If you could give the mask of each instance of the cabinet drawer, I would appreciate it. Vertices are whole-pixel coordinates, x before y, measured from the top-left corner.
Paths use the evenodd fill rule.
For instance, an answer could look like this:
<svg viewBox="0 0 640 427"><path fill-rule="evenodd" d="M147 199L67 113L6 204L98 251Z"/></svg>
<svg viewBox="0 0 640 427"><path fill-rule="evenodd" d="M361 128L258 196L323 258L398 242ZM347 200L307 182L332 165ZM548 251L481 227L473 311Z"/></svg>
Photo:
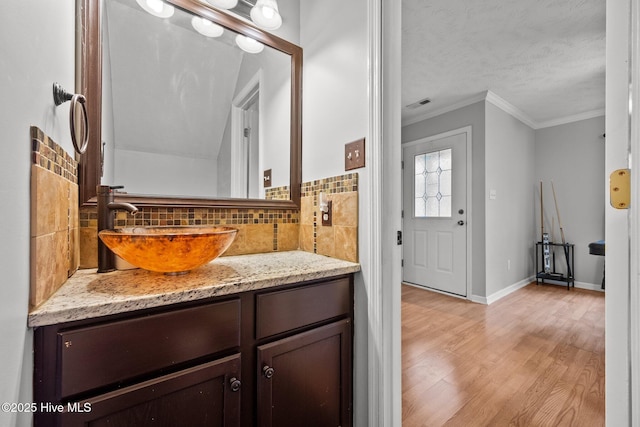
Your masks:
<svg viewBox="0 0 640 427"><path fill-rule="evenodd" d="M350 282L348 278L344 278L313 285L304 286L297 288L260 294L256 298L256 337L259 339L309 325L325 320L350 313Z"/></svg>
<svg viewBox="0 0 640 427"><path fill-rule="evenodd" d="M105 324L58 332L58 347L60 366L60 397L63 398L106 385L115 383L177 364L239 346L240 338L240 300L222 302L119 321Z"/></svg>
<svg viewBox="0 0 640 427"><path fill-rule="evenodd" d="M61 426L67 427L130 426L187 426L191 427L208 426L240 426L240 392L231 388L231 379L240 378L240 354L231 356L114 391L80 402L75 402L64 406L79 408L86 411L65 411L61 416Z"/></svg>

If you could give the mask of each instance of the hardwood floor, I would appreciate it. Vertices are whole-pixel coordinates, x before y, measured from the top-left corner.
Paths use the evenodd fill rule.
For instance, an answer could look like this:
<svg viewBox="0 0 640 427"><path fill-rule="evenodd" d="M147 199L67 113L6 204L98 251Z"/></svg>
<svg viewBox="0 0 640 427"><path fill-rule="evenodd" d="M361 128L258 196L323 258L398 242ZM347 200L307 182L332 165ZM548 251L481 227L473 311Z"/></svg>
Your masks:
<svg viewBox="0 0 640 427"><path fill-rule="evenodd" d="M604 293L546 285L536 286L535 282L488 306L404 285L402 289L402 404L403 426L462 426L466 427L485 426L604 426Z"/></svg>

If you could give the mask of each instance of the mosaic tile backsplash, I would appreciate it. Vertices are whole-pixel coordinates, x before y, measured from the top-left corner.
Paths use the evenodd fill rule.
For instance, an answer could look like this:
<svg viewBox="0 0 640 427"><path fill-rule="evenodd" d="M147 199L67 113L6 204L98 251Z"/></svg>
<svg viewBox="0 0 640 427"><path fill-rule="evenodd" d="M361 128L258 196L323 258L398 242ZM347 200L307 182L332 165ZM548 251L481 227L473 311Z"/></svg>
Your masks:
<svg viewBox="0 0 640 427"><path fill-rule="evenodd" d="M32 164L36 165L57 175L74 184L78 184L78 165L77 161L43 132L38 127L32 126L30 130L32 154Z"/></svg>
<svg viewBox="0 0 640 427"><path fill-rule="evenodd" d="M358 173L353 173L304 183L302 189L300 220L300 249L306 251L341 259L354 262L358 262ZM322 191L327 195L327 199L332 201L332 226L323 226L318 207L318 194Z"/></svg>
<svg viewBox="0 0 640 427"><path fill-rule="evenodd" d="M290 200L290 195L289 186L284 186L280 187L266 188L265 191L265 198L269 200Z"/></svg>
<svg viewBox="0 0 640 427"><path fill-rule="evenodd" d="M31 158L32 162L31 168L30 269L30 305L33 309L45 301L78 269L80 256L79 233L78 185L77 162L38 127L30 127Z"/></svg>
<svg viewBox="0 0 640 427"><path fill-rule="evenodd" d="M310 252L355 262L358 258L357 236L358 232L358 175L353 173L346 175L302 183L301 210L273 209L250 209L142 207L137 215L133 216L124 211L116 212L115 227L146 226L217 225L237 227L239 231L233 244L223 255L237 255L301 249ZM97 264L97 213L95 207L84 207L80 209L81 268L95 268ZM333 226L323 228L317 209L317 193L324 191L333 204ZM269 196L273 198L288 197L289 187L278 187Z"/></svg>

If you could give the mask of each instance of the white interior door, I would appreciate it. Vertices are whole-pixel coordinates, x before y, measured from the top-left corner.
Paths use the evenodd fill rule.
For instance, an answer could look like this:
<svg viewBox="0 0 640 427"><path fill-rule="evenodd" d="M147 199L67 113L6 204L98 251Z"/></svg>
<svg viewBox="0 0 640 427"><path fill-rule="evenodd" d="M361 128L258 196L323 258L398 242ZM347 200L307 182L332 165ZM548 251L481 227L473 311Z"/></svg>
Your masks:
<svg viewBox="0 0 640 427"><path fill-rule="evenodd" d="M467 159L466 150L468 133L462 130L428 138L405 145L403 152L403 224L404 234L403 257L403 281L462 296L467 296L467 240L466 236L467 208Z"/></svg>

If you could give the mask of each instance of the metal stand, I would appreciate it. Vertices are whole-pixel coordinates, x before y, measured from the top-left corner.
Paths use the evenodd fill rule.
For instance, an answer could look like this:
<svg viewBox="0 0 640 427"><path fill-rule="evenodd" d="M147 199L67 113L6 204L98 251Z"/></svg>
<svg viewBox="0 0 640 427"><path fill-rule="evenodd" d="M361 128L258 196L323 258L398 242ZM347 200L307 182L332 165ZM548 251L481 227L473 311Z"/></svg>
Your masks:
<svg viewBox="0 0 640 427"><path fill-rule="evenodd" d="M536 284L543 283L547 280L565 282L567 286L567 291L571 287L575 287L574 251L574 244L566 243L556 243L536 242L536 267L537 271L536 276ZM553 251L552 256L551 271L545 271L544 264L544 246L555 247L561 247L564 252L567 266L567 275L556 271L556 262L555 251ZM541 258L543 261L542 269L540 269L540 262Z"/></svg>
<svg viewBox="0 0 640 427"><path fill-rule="evenodd" d="M593 255L601 256L605 256L605 241L600 239L599 241L593 242L589 244L589 253ZM605 266L603 262L603 274L602 278L601 289L605 290Z"/></svg>

